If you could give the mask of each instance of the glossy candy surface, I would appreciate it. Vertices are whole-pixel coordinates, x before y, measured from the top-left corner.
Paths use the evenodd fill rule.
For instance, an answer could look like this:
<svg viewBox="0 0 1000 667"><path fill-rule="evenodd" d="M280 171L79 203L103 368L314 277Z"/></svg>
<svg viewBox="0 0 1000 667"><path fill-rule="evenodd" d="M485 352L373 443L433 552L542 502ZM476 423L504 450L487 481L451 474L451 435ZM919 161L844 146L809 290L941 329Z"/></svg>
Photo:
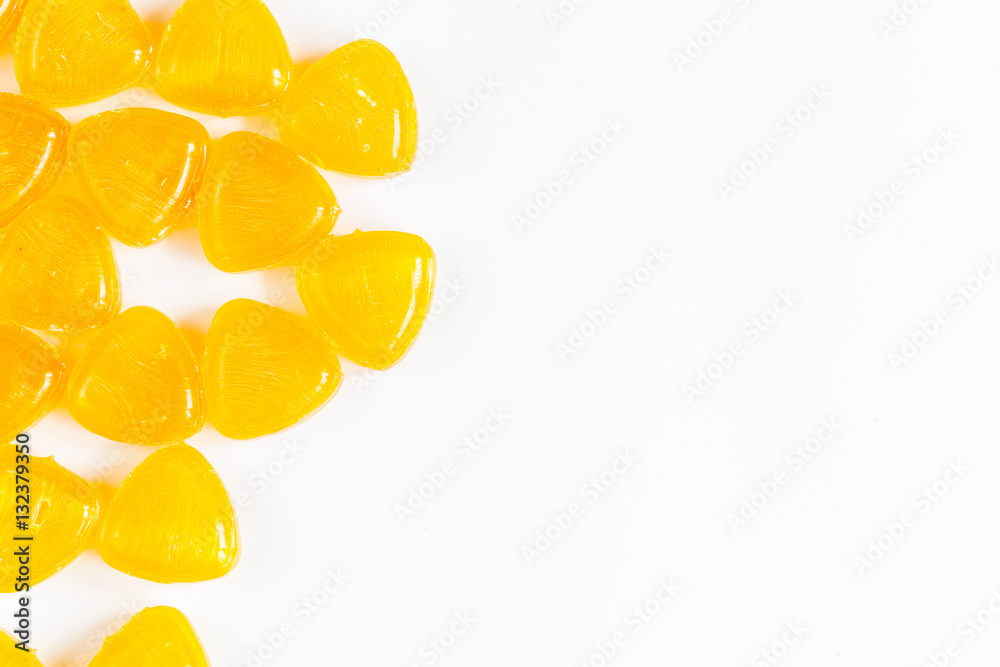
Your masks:
<svg viewBox="0 0 1000 667"><path fill-rule="evenodd" d="M34 649L30 649L30 652L23 651L15 647L15 643L21 641L20 639L15 639L4 630L0 630L0 665L7 667L43 667L42 664L34 654Z"/></svg>
<svg viewBox="0 0 1000 667"><path fill-rule="evenodd" d="M186 0L170 20L161 41L156 64L157 89L163 98L185 108L222 116L246 114L267 107L280 99L288 84L292 62L286 43L274 18L261 0Z"/></svg>
<svg viewBox="0 0 1000 667"><path fill-rule="evenodd" d="M0 228L4 227L19 213L49 188L64 166L70 125L59 113L44 104L19 95L0 92Z"/></svg>
<svg viewBox="0 0 1000 667"><path fill-rule="evenodd" d="M337 49L309 68L288 92L279 129L282 140L304 158L324 168L346 174L367 177L384 177L407 171L413 162L417 145L417 117L412 91L398 61L392 53L379 43L366 39L352 42Z"/></svg>
<svg viewBox="0 0 1000 667"><path fill-rule="evenodd" d="M0 38L5 37L17 27L24 9L25 0L0 0Z"/></svg>
<svg viewBox="0 0 1000 667"><path fill-rule="evenodd" d="M4 446L2 455L3 463L0 473L0 510L9 520L0 523L0 592L14 592L19 567L16 561L14 536L32 535L29 583L33 586L53 575L74 559L87 547L97 523L98 506L96 492L91 484L58 464L51 458L31 457L29 464L30 494L29 531L23 531L15 528L16 493L16 472L17 461L14 446Z"/></svg>
<svg viewBox="0 0 1000 667"><path fill-rule="evenodd" d="M268 268L288 259L329 234L340 211L331 188L317 170L282 144L249 132L233 132L213 144L200 199L200 232L203 248L209 261L219 269L230 272L241 272Z"/></svg>
<svg viewBox="0 0 1000 667"><path fill-rule="evenodd" d="M227 493L215 470L197 450L185 444L177 444L158 449L135 468L118 488L102 521L98 547L100 555L109 566L131 575L159 583L204 581L224 576L235 566L239 556L238 535L235 513Z"/></svg>
<svg viewBox="0 0 1000 667"><path fill-rule="evenodd" d="M209 667L203 647L186 617L175 608L162 606L144 609L131 618L118 632L106 638L100 650L90 663L88 667Z"/></svg>
<svg viewBox="0 0 1000 667"><path fill-rule="evenodd" d="M57 350L32 332L19 326L0 321L0 446L6 446L19 434L32 426L55 407L65 383L65 368Z"/></svg>
<svg viewBox="0 0 1000 667"><path fill-rule="evenodd" d="M335 393L343 377L338 359L331 345L307 319L253 300L237 299L224 304L215 315L209 331L203 368L209 418L219 432L230 438L245 439L271 434L298 423L324 405Z"/></svg>
<svg viewBox="0 0 1000 667"><path fill-rule="evenodd" d="M336 346L337 351L360 365L378 370L390 367L402 357L413 342L426 315L432 295L435 267L433 251L423 239L411 234L381 231L377 232L356 232L342 237L330 237L322 242L323 253L318 252L301 263L296 274L298 290L309 314Z"/></svg>
<svg viewBox="0 0 1000 667"><path fill-rule="evenodd" d="M203 173L209 136L201 123L184 116L150 108L128 108L105 112L87 118L73 128L70 138L70 160L81 188L87 195L92 206L101 214L106 230L121 242L138 247L153 245L180 224L182 217L192 202Z"/></svg>
<svg viewBox="0 0 1000 667"><path fill-rule="evenodd" d="M122 313L95 334L71 373L67 390L68 410L81 425L92 432L116 441L135 444L154 445L177 442L199 431L204 423L202 385L195 358L188 341L169 318L153 308L136 306Z"/></svg>
<svg viewBox="0 0 1000 667"><path fill-rule="evenodd" d="M152 55L152 42L149 31L126 0L27 0L24 17L17 31L15 58L15 73L22 93L57 106L68 106L101 100L138 83L150 67Z"/></svg>
<svg viewBox="0 0 1000 667"><path fill-rule="evenodd" d="M118 273L110 242L104 231L98 227L95 213L78 200L62 195L49 195L34 203L8 226L0 242L0 317L32 329L55 331L78 331L98 326L108 321L119 311L121 304Z"/></svg>

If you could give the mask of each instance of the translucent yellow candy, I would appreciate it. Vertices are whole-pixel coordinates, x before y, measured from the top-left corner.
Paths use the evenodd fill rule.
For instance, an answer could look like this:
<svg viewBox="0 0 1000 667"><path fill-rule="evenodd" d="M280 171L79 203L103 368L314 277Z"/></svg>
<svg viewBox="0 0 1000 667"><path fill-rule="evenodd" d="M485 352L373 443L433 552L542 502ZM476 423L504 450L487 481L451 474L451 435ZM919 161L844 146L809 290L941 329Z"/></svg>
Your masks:
<svg viewBox="0 0 1000 667"><path fill-rule="evenodd" d="M296 276L298 290L309 314L336 346L338 352L364 367L381 370L393 365L403 356L414 340L425 317L431 300L435 271L434 253L424 240L412 234L384 232L355 232L347 236L329 237L299 265Z"/></svg>
<svg viewBox="0 0 1000 667"><path fill-rule="evenodd" d="M326 169L362 177L384 177L407 171L413 162L417 145L417 119L412 91L398 61L392 53L379 43L366 39L352 42L334 51L308 69L288 92L279 129L282 140L302 156Z"/></svg>
<svg viewBox="0 0 1000 667"><path fill-rule="evenodd" d="M101 100L138 83L150 66L152 55L152 41L148 31L127 0L27 0L24 17L17 31L15 58L15 73L22 93L57 106L68 106Z"/></svg>
<svg viewBox="0 0 1000 667"><path fill-rule="evenodd" d="M91 535L97 524L98 506L95 488L90 483L59 465L51 458L30 457L27 476L30 481L29 529L24 531L15 527L15 516L23 513L17 509L24 499L18 499L18 484L23 484L23 480L17 480L17 465L25 460L17 460L14 446L4 446L2 455L3 463L0 473L0 509L5 520L0 523L0 591L7 593L17 591L20 565L16 550L20 545L29 544L29 584L33 586L55 574L73 560L88 546ZM34 536L31 542L15 541L15 536Z"/></svg>
<svg viewBox="0 0 1000 667"><path fill-rule="evenodd" d="M76 199L60 195L49 195L34 203L10 224L0 242L0 317L32 329L56 331L78 331L100 325L110 320L121 308L117 268L108 236L98 226L96 214Z"/></svg>
<svg viewBox="0 0 1000 667"><path fill-rule="evenodd" d="M133 470L117 490L102 521L98 547L100 555L108 565L130 575L161 583L204 581L224 576L237 564L239 553L239 540L235 514L227 492L212 465L195 449L185 444L175 444L156 450Z"/></svg>
<svg viewBox="0 0 1000 667"><path fill-rule="evenodd" d="M245 439L271 434L298 423L319 409L333 396L343 378L339 361L330 344L308 320L253 300L237 299L224 304L215 315L209 330L203 369L209 418L219 432L230 438Z"/></svg>
<svg viewBox="0 0 1000 667"><path fill-rule="evenodd" d="M34 649L30 649L30 653L15 647L15 643L19 641L11 636L4 630L0 629L0 665L7 667L43 667L42 663L35 656Z"/></svg>
<svg viewBox="0 0 1000 667"><path fill-rule="evenodd" d="M202 645L186 617L175 608L162 606L146 608L131 618L121 630L106 639L101 648L88 667L209 667Z"/></svg>
<svg viewBox="0 0 1000 667"><path fill-rule="evenodd" d="M156 65L157 90L163 98L185 108L221 116L229 116L245 114L267 107L280 99L288 84L291 67L291 59L284 39L278 26L270 12L261 0L186 0L168 23L160 45Z"/></svg>
<svg viewBox="0 0 1000 667"><path fill-rule="evenodd" d="M58 113L46 105L20 95L0 92L0 228L4 227L13 218L48 189L65 165L67 138L70 131L69 123Z"/></svg>
<svg viewBox="0 0 1000 667"><path fill-rule="evenodd" d="M0 0L0 37L6 37L8 33L18 26L24 8L25 0Z"/></svg>
<svg viewBox="0 0 1000 667"><path fill-rule="evenodd" d="M17 434L30 428L54 407L62 392L65 380L65 368L57 350L32 332L19 326L0 321L0 446L5 446L13 440Z"/></svg>
<svg viewBox="0 0 1000 667"><path fill-rule="evenodd" d="M210 262L222 271L239 272L268 268L288 259L329 234L340 211L330 186L314 168L282 144L250 132L233 132L213 144L200 200L200 231L203 248Z"/></svg>
<svg viewBox="0 0 1000 667"><path fill-rule="evenodd" d="M70 138L70 160L81 188L87 195L95 210L101 213L106 230L123 243L140 247L153 245L176 227L192 202L203 173L209 136L204 127L197 121L181 115L150 108L127 108L101 113L87 118L73 128Z"/></svg>
<svg viewBox="0 0 1000 667"><path fill-rule="evenodd" d="M122 313L95 334L71 373L67 390L67 406L71 414L84 428L109 439L133 444L154 445L176 442L200 431L204 421L202 385L195 358L187 340L168 317L153 308L136 306Z"/></svg>

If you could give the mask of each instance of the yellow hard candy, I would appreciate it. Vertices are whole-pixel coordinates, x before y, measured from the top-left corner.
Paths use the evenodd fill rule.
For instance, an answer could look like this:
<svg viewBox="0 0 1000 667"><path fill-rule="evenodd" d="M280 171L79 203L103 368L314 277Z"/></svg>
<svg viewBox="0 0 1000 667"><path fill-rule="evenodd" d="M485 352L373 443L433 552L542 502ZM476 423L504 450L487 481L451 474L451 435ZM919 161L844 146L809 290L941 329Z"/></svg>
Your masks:
<svg viewBox="0 0 1000 667"><path fill-rule="evenodd" d="M135 468L117 489L102 520L98 546L99 554L108 565L127 574L155 582L166 583L204 581L224 576L236 565L239 555L239 539L235 513L226 490L213 467L197 450L183 443L158 449Z"/></svg>
<svg viewBox="0 0 1000 667"><path fill-rule="evenodd" d="M155 445L177 442L200 431L204 422L203 395L200 375L193 352L187 340L170 319L156 309L140 306L124 311L94 335L71 373L67 389L67 406L71 414L84 428L109 439L132 444Z"/></svg>
<svg viewBox="0 0 1000 667"><path fill-rule="evenodd" d="M222 271L241 272L269 268L289 259L329 234L340 211L331 188L317 170L282 144L249 132L233 132L213 144L199 203L201 241L208 260Z"/></svg>
<svg viewBox="0 0 1000 667"><path fill-rule="evenodd" d="M0 446L6 446L19 434L32 426L53 409L60 397L65 383L65 368L57 350L31 331L19 326L0 321Z"/></svg>
<svg viewBox="0 0 1000 667"><path fill-rule="evenodd" d="M289 90L284 106L279 129L282 140L306 159L326 169L346 174L365 177L386 177L409 170L415 156L417 145L417 117L412 91L399 63L393 54L379 43L364 38L340 47L309 68Z"/></svg>
<svg viewBox="0 0 1000 667"><path fill-rule="evenodd" d="M0 37L6 37L8 33L17 27L20 21L24 8L25 0L0 0Z"/></svg>
<svg viewBox="0 0 1000 667"><path fill-rule="evenodd" d="M397 232L378 231L373 232L355 232L347 236L329 237L299 265L296 275L298 291L309 314L343 355L362 366L378 370L390 367L403 356L415 339L430 306L435 272L434 252L420 236Z"/></svg>
<svg viewBox="0 0 1000 667"><path fill-rule="evenodd" d="M118 270L108 237L98 225L96 214L78 200L62 195L49 195L32 204L8 226L0 242L0 317L32 329L55 331L78 331L98 326L110 320L119 311L121 304Z"/></svg>
<svg viewBox="0 0 1000 667"><path fill-rule="evenodd" d="M0 665L7 667L43 667L42 663L36 658L34 648L28 651L24 651L15 647L15 644L19 641L11 636L4 630L0 629Z"/></svg>
<svg viewBox="0 0 1000 667"><path fill-rule="evenodd" d="M209 418L219 432L230 438L247 439L271 434L298 423L323 406L335 393L343 377L338 359L331 345L307 319L250 299L237 299L224 304L215 315L208 333L203 369Z"/></svg>
<svg viewBox="0 0 1000 667"><path fill-rule="evenodd" d="M118 632L105 639L101 648L90 663L88 667L208 667L208 663L202 646L191 624L181 612L171 607L162 606L144 609L131 618Z"/></svg>
<svg viewBox="0 0 1000 667"><path fill-rule="evenodd" d="M193 200L203 174L209 138L207 131L199 122L185 116L150 108L127 108L102 113L86 118L73 128L70 138L70 160L80 186L95 209L101 214L106 230L121 242L138 247L148 246L157 242L178 226Z"/></svg>
<svg viewBox="0 0 1000 667"><path fill-rule="evenodd" d="M161 41L156 62L157 90L163 98L185 108L221 116L247 114L264 108L278 101L287 87L292 63L286 43L274 18L261 0L186 0L170 20Z"/></svg>
<svg viewBox="0 0 1000 667"><path fill-rule="evenodd" d="M65 165L70 125L60 114L45 104L20 95L0 92L0 228L2 228L49 188Z"/></svg>
<svg viewBox="0 0 1000 667"><path fill-rule="evenodd" d="M51 458L30 457L30 462L17 458L14 446L4 446L0 471L0 509L5 520L0 523L0 591L7 593L18 591L21 563L17 554L17 547L28 544L30 554L27 565L29 584L33 586L55 574L73 560L86 548L97 525L98 505L96 490L91 484L58 464ZM26 490L17 486L25 483L17 477L19 464L26 464L29 483L30 511L24 514L18 506L24 503L17 497ZM15 526L15 516L27 514L28 531L20 530ZM15 540L17 536L33 536L31 542Z"/></svg>
<svg viewBox="0 0 1000 667"><path fill-rule="evenodd" d="M101 100L138 83L149 69L152 58L152 42L149 31L126 0L27 0L23 18L17 30L15 57L15 73L22 93L57 106L75 105Z"/></svg>

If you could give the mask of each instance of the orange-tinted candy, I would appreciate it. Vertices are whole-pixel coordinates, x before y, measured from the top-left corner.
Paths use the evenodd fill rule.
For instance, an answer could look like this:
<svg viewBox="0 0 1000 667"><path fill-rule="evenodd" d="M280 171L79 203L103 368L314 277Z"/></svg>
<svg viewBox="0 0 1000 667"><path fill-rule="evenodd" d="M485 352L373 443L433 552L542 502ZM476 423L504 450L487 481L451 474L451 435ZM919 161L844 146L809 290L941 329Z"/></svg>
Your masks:
<svg viewBox="0 0 1000 667"><path fill-rule="evenodd" d="M175 608L162 606L147 608L137 614L120 630L106 639L100 650L90 663L88 667L208 667L208 662L198 637L185 616Z"/></svg>
<svg viewBox="0 0 1000 667"><path fill-rule="evenodd" d="M200 431L204 422L202 385L195 358L187 340L170 319L155 309L147 307L134 307L122 313L96 333L72 371L67 390L67 402L70 413L85 429L110 439L133 444L154 445L176 442Z"/></svg>
<svg viewBox="0 0 1000 667"><path fill-rule="evenodd" d="M0 665L7 667L44 667L35 655L35 650L24 651L14 646L20 639L15 639L4 630L0 629Z"/></svg>
<svg viewBox="0 0 1000 667"><path fill-rule="evenodd" d="M65 368L57 350L32 332L17 325L0 322L0 446L4 446L13 441L15 436L33 426L54 407L60 396L65 383Z"/></svg>
<svg viewBox="0 0 1000 667"><path fill-rule="evenodd" d="M241 272L268 268L288 259L329 234L340 211L330 186L314 168L282 144L250 132L233 132L213 144L200 199L200 231L203 248L210 262L222 271Z"/></svg>
<svg viewBox="0 0 1000 667"><path fill-rule="evenodd" d="M403 356L414 340L429 308L435 272L434 253L424 240L412 234L384 232L355 232L347 236L329 237L299 266L296 276L298 291L309 314L336 346L337 351L360 365L378 370L390 367Z"/></svg>
<svg viewBox="0 0 1000 667"><path fill-rule="evenodd" d="M270 12L261 0L187 0L171 19L162 38L156 62L157 89L163 98L185 108L221 116L248 114L268 106L279 100L288 85L291 67L291 58L281 31Z"/></svg>
<svg viewBox="0 0 1000 667"><path fill-rule="evenodd" d="M107 231L125 244L141 247L154 244L179 225L183 215L192 202L203 173L209 136L204 127L197 121L181 115L150 108L128 108L101 113L85 119L74 128L70 137L70 161L76 172L80 186L87 194L93 207L102 214Z"/></svg>
<svg viewBox="0 0 1000 667"><path fill-rule="evenodd" d="M219 432L230 438L247 439L271 434L300 422L324 405L335 393L343 377L338 359L331 345L307 319L250 299L237 299L224 304L215 315L209 331L203 368L209 418Z"/></svg>
<svg viewBox="0 0 1000 667"><path fill-rule="evenodd" d="M25 0L0 0L0 37L4 37L17 26L19 22L24 9Z"/></svg>
<svg viewBox="0 0 1000 667"><path fill-rule="evenodd" d="M308 69L288 92L279 129L282 140L305 158L326 169L361 177L387 177L410 169L417 148L417 117L412 91L398 61L392 53L379 43L366 39L352 42L334 51Z"/></svg>
<svg viewBox="0 0 1000 667"><path fill-rule="evenodd" d="M98 224L94 212L77 200L63 195L49 195L34 203L10 224L0 242L0 317L32 329L55 331L78 331L98 326L110 320L120 309L119 277L110 241Z"/></svg>
<svg viewBox="0 0 1000 667"><path fill-rule="evenodd" d="M195 449L185 444L176 444L156 450L133 470L118 488L102 521L98 547L100 555L108 565L127 574L160 583L204 581L224 576L237 564L239 553L239 538L234 509L218 475L207 460Z"/></svg>
<svg viewBox="0 0 1000 667"><path fill-rule="evenodd" d="M58 113L46 105L23 96L0 92L0 227L4 226L49 188L65 164L67 139L70 131L69 123Z"/></svg>
<svg viewBox="0 0 1000 667"><path fill-rule="evenodd" d="M3 465L0 471L0 508L7 520L0 523L0 592L14 592L19 569L16 547L21 543L14 541L15 536L33 536L30 544L29 583L33 586L55 574L73 560L88 546L91 534L97 525L98 505L95 489L90 483L59 465L51 458L30 457L27 476L30 481L29 530L15 529L14 516L23 512L16 512L18 490L16 478L18 462L14 446L4 446L3 451Z"/></svg>
<svg viewBox="0 0 1000 667"><path fill-rule="evenodd" d="M138 83L150 66L152 57L152 41L148 30L126 0L27 0L24 17L17 31L15 59L15 73L23 93L57 106L68 106L101 100Z"/></svg>

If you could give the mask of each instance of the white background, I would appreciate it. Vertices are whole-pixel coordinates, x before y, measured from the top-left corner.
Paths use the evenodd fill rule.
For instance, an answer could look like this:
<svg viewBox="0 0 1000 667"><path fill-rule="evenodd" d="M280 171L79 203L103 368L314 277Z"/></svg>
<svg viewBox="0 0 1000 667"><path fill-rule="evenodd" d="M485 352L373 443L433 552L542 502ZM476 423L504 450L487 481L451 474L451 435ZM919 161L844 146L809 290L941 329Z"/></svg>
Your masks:
<svg viewBox="0 0 1000 667"><path fill-rule="evenodd" d="M959 309L953 292L999 250L1000 44L995 37L1000 8L990 1L908 3L912 15L888 36L878 26L894 12L890 0L827 3L587 1L553 26L557 0L271 1L296 61L319 57L366 30L400 57L416 94L425 154L410 176L392 183L328 175L344 211L334 231L399 228L428 238L440 262L437 312L403 362L376 378L345 362L346 383L321 415L285 433L251 442L229 442L208 428L190 441L217 467L232 495L250 498L239 514L244 556L232 575L214 582L165 586L134 579L105 566L92 550L35 590L35 644L46 667L86 663L106 634L141 607L169 603L191 618L215 667L266 665L601 665L596 646L622 631L626 641L608 665L769 665L759 652L782 640L789 621L805 628L780 665L919 665L954 640L952 665L988 665L1000 658L1000 617L969 636L959 626L1000 591L997 451L998 281L993 279ZM227 276L208 266L193 230L182 230L151 250L117 247L126 305L151 304L185 325L204 328L218 304L235 297L265 298L289 272ZM33 431L35 448L87 477L117 484L150 450L108 442L81 429L60 409ZM393 507L450 458L458 471L404 524ZM844 229L897 178L906 189L879 220L851 242ZM778 150L725 202L717 185L773 136ZM682 390L735 341L745 350L705 393L689 402ZM530 565L522 548L575 501L583 513ZM941 308L948 319L909 362L894 369L888 356ZM796 469L785 456L816 433L823 418L836 418L844 427L811 461ZM737 531L727 519L764 481L784 471L787 482ZM510 417L470 461L452 449L499 407ZM593 504L582 487L622 451L638 459ZM637 631L625 617L670 578L681 590ZM958 137L917 180L902 171L944 128ZM653 247L672 256L630 299L615 286L645 263ZM572 355L556 351L609 298L616 312ZM794 294L795 304L754 341L743 326L765 313L780 289ZM726 8L733 18L693 61L679 68L676 58ZM153 95L134 90L110 101L64 111L72 122L122 102L171 108ZM946 474L952 461L970 469L925 511L913 498ZM426 642L449 630L455 614L470 613L473 626L431 662ZM777 124L809 100L813 86L830 95L790 137ZM339 569L350 580L313 613L298 605ZM579 156L611 120L625 127L594 161ZM261 122L197 116L216 136ZM136 2L142 17L168 18L178 3ZM549 205L520 233L511 217L525 212L529 199ZM565 169L572 183L552 201L539 194ZM881 535L887 551L868 568L857 561ZM907 511L916 519L898 540L882 534ZM9 56L0 62L4 90L17 91ZM287 308L302 309L291 291Z"/></svg>

